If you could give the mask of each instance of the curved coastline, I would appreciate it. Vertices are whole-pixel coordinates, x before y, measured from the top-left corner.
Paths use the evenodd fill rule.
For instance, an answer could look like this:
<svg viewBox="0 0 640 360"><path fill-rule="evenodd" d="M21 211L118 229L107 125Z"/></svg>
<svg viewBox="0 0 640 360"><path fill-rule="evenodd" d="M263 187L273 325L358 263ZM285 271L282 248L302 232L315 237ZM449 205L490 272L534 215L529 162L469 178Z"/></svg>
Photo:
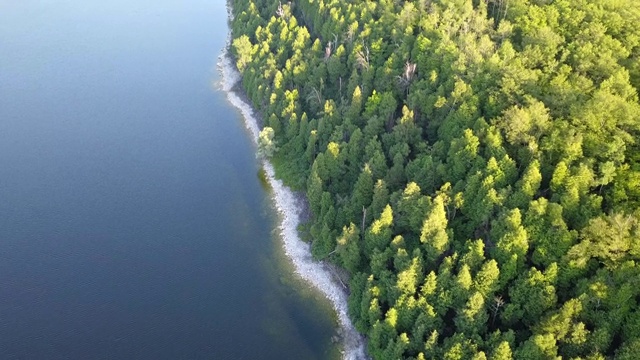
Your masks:
<svg viewBox="0 0 640 360"><path fill-rule="evenodd" d="M296 274L321 292L331 303L337 314L343 346L343 359L348 360L363 360L368 359L365 349L365 341L363 337L354 327L348 315L347 294L325 264L316 261L312 258L309 244L302 241L298 234L297 228L300 222L300 216L302 207L292 191L276 178L274 168L267 159L260 159L269 183L273 190L272 195L275 207L279 214L279 231L284 250L287 256L293 264ZM219 57L218 68L222 76L221 85L222 90L226 92L228 101L242 113L245 126L251 135L253 142L257 144L258 135L260 130L258 121L251 106L242 99L234 90L234 86L239 82L241 77L228 54L227 47Z"/></svg>

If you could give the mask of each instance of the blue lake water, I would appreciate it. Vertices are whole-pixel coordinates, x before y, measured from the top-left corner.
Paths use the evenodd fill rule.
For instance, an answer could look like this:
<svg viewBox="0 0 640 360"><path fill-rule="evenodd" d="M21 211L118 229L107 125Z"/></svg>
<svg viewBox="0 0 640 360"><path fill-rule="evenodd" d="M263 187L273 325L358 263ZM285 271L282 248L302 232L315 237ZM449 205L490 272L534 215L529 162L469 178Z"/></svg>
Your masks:
<svg viewBox="0 0 640 360"><path fill-rule="evenodd" d="M110 0L0 0L0 359L322 359L336 356L330 340L336 324L327 305L312 292L303 291L288 273L274 237L275 215L269 204L269 191L261 186L253 146L238 114L215 84L220 80L215 66L228 34L224 0Z"/></svg>

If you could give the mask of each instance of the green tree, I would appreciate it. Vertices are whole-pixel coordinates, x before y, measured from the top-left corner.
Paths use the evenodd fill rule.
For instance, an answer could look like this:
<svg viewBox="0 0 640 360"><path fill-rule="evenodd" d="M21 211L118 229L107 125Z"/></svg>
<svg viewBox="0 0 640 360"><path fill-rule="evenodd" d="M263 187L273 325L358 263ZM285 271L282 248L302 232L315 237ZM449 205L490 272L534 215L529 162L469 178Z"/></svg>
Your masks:
<svg viewBox="0 0 640 360"><path fill-rule="evenodd" d="M501 268L501 283L505 284L518 274L524 268L526 260L526 255L529 248L527 232L522 225L520 212L517 208L502 214L492 225L491 237L496 242L493 251L494 257Z"/></svg>
<svg viewBox="0 0 640 360"><path fill-rule="evenodd" d="M449 234L447 230L447 221L444 206L444 200L442 196L437 196L434 200L430 210L428 211L427 216L423 223L420 238L425 250L425 258L429 267L434 267L438 259L449 247Z"/></svg>
<svg viewBox="0 0 640 360"><path fill-rule="evenodd" d="M255 51L253 46L248 36L242 34L241 36L233 40L233 47L237 61L236 60L236 65L239 71L243 72L250 63L252 62Z"/></svg>
<svg viewBox="0 0 640 360"><path fill-rule="evenodd" d="M516 324L521 321L530 326L536 324L544 313L555 306L557 301L557 297L555 289L555 282L557 278L557 267L554 263L544 274L533 267L527 273L522 275L509 290L510 303L506 305L501 317L503 321L509 324Z"/></svg>
<svg viewBox="0 0 640 360"><path fill-rule="evenodd" d="M352 222L348 227L344 227L341 235L337 240L337 251L340 256L342 265L352 273L354 273L361 268L361 263L362 261L361 254L360 233L357 227Z"/></svg>
<svg viewBox="0 0 640 360"><path fill-rule="evenodd" d="M272 158L278 176L295 189L305 190L309 203L308 225L314 256L343 265L350 279L349 311L357 328L368 336L369 354L376 359L577 359L634 358L638 335L638 225L640 197L640 105L638 95L640 72L640 2L613 0L412 1L366 1L304 0L291 4L254 0L233 0L231 53L241 73L244 91L273 135L263 136L274 145Z"/></svg>
<svg viewBox="0 0 640 360"><path fill-rule="evenodd" d="M260 131L258 141L258 154L267 158L271 158L275 153L278 149L278 148L274 139L275 134L273 128L269 127L265 127Z"/></svg>

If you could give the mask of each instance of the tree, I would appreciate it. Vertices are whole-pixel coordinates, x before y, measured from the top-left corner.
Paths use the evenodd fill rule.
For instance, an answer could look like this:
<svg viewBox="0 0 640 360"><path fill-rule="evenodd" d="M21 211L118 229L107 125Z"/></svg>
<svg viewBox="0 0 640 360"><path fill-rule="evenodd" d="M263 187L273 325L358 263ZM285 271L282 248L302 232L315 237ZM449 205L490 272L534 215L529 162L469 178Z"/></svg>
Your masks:
<svg viewBox="0 0 640 360"><path fill-rule="evenodd" d="M415 234L416 238L421 235L415 231L420 228L425 218L427 210L429 206L428 198L422 195L420 188L416 183L410 182L406 186L397 204L397 209L398 219L396 223L395 230L400 233L405 234L405 237L411 236Z"/></svg>
<svg viewBox="0 0 640 360"><path fill-rule="evenodd" d="M508 205L522 209L526 209L538 191L540 187L542 179L542 175L540 171L540 164L538 160L533 160L526 168L522 176L516 184L516 191L508 200Z"/></svg>
<svg viewBox="0 0 640 360"><path fill-rule="evenodd" d="M383 180L379 179L376 183L374 187L374 191L371 206L371 210L369 213L373 216L378 216L383 210L389 201L389 192L387 188L386 184Z"/></svg>
<svg viewBox="0 0 640 360"><path fill-rule="evenodd" d="M502 200L498 193L494 187L494 178L490 175L484 178L480 171L470 176L468 180L462 196L463 200L461 208L461 212L466 218L465 224L457 227L465 232L461 235L467 237L486 235L487 225L495 210L496 205L500 204Z"/></svg>
<svg viewBox="0 0 640 360"><path fill-rule="evenodd" d="M438 258L449 248L449 235L447 229L447 221L444 206L444 200L442 196L437 196L434 200L430 210L429 210L422 226L420 240L423 244L425 251L425 258L429 267L434 267L437 263Z"/></svg>
<svg viewBox="0 0 640 360"><path fill-rule="evenodd" d="M484 333L489 316L486 310L485 299L479 292L474 292L469 298L461 312L459 312L455 320L456 328L459 332L469 335L480 334Z"/></svg>
<svg viewBox="0 0 640 360"><path fill-rule="evenodd" d="M349 310L357 328L368 337L370 355L376 359L578 359L633 358L637 343L638 281L638 225L640 197L640 104L637 93L640 76L640 3L616 0L588 1L579 0L411 1L366 1L302 0L291 5L255 0L233 0L232 52L241 71L243 88L268 127L272 128L276 171L286 184L305 190L309 201L309 225L314 255L342 265L350 278Z"/></svg>
<svg viewBox="0 0 640 360"><path fill-rule="evenodd" d="M374 187L374 182L371 171L368 165L365 165L356 182L352 191L351 212L351 216L354 217L361 214L364 220L366 210L370 205L373 199Z"/></svg>
<svg viewBox="0 0 640 360"><path fill-rule="evenodd" d="M397 288L402 294L413 297L417 290L419 285L422 280L422 261L421 257L414 257L409 268L402 271L398 274Z"/></svg>
<svg viewBox="0 0 640 360"><path fill-rule="evenodd" d="M523 274L509 290L510 303L506 305L501 317L504 322L510 324L515 324L521 321L530 326L538 322L540 317L547 311L555 306L557 299L555 288L555 283L557 276L557 266L553 265L544 274L533 267L525 274Z"/></svg>
<svg viewBox="0 0 640 360"><path fill-rule="evenodd" d="M637 338L625 343L617 350L615 358L617 360L631 360L635 359L640 351L640 338Z"/></svg>
<svg viewBox="0 0 640 360"><path fill-rule="evenodd" d="M490 357L491 360L512 360L513 358L511 348L508 342L504 341L502 341L492 352L491 356Z"/></svg>
<svg viewBox="0 0 640 360"><path fill-rule="evenodd" d="M343 266L352 273L354 273L361 268L361 254L360 235L358 228L351 222L350 225L344 227L341 235L337 240L337 250Z"/></svg>
<svg viewBox="0 0 640 360"><path fill-rule="evenodd" d="M393 211L391 206L387 205L382 212L377 220L374 221L369 228L365 236L365 247L364 245L365 255L370 256L375 248L380 251L383 251L391 241L393 218Z"/></svg>
<svg viewBox="0 0 640 360"><path fill-rule="evenodd" d="M529 98L527 107L514 106L506 110L502 118L497 124L504 130L506 140L512 145L519 144L525 145L529 152L531 157L538 153L538 143L541 137L547 132L550 127L550 120L548 110L542 102Z"/></svg>
<svg viewBox="0 0 640 360"><path fill-rule="evenodd" d="M633 216L621 214L614 214L609 216L596 218L591 220L587 227L582 230L581 235L582 241L589 250L589 256L598 258L607 266L612 268L627 258L636 259L640 258L640 243L637 242L640 237L640 226L637 219Z"/></svg>
<svg viewBox="0 0 640 360"><path fill-rule="evenodd" d="M273 128L269 127L265 127L259 132L258 143L258 152L259 156L263 156L267 158L271 158L275 153L278 149L278 148L274 139L275 134Z"/></svg>
<svg viewBox="0 0 640 360"><path fill-rule="evenodd" d="M521 217L519 209L514 209L502 214L492 225L491 237L496 243L493 253L494 257L501 268L501 283L504 285L519 273L524 267L529 246L527 233L521 223Z"/></svg>
<svg viewBox="0 0 640 360"><path fill-rule="evenodd" d="M255 53L254 48L248 36L243 35L233 40L233 48L235 51L236 58L237 60L236 65L239 71L243 72L250 63L252 62L254 53Z"/></svg>
<svg viewBox="0 0 640 360"><path fill-rule="evenodd" d="M550 333L546 335L535 335L528 339L516 352L514 358L518 359L535 360L542 360L556 358L557 354L557 348L556 341Z"/></svg>
<svg viewBox="0 0 640 360"><path fill-rule="evenodd" d="M428 154L418 155L416 159L409 162L405 170L408 181L417 183L420 188L427 193L431 193L435 191L440 182L436 171L437 165L434 161L432 156Z"/></svg>
<svg viewBox="0 0 640 360"><path fill-rule="evenodd" d="M465 244L466 251L463 254L460 262L469 266L470 270L473 272L479 271L478 270L485 260L485 246L483 241L479 239L474 241L468 240Z"/></svg>
<svg viewBox="0 0 640 360"><path fill-rule="evenodd" d="M533 248L532 261L534 264L546 267L552 263L560 261L577 239L577 232L569 230L563 218L562 213L563 209L561 205L550 202L546 198L541 198L530 203L530 205L523 222L531 243L531 248Z"/></svg>
<svg viewBox="0 0 640 360"><path fill-rule="evenodd" d="M493 293L498 290L499 286L499 277L500 273L497 262L493 259L488 261L483 264L481 269L477 274L474 281L474 289L484 296L486 298L492 298Z"/></svg>

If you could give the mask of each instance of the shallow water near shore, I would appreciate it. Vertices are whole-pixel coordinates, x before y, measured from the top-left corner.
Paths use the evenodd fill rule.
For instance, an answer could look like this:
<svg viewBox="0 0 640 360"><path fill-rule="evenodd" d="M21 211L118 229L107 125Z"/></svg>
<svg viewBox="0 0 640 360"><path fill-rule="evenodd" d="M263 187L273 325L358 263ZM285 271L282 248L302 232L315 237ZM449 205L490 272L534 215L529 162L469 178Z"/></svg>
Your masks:
<svg viewBox="0 0 640 360"><path fill-rule="evenodd" d="M309 284L330 301L332 306L336 313L340 327L340 332L344 359L353 360L367 359L364 339L355 329L348 316L347 292L333 275L328 267L324 264L313 260L310 251L310 246L299 238L297 229L300 222L300 214L302 206L292 191L276 178L274 167L264 158L262 164L264 171L264 177L273 190L272 196L280 217L279 235L283 245L283 251L291 262L293 270L303 281ZM222 74L221 88L227 92L229 102L235 106L242 114L246 127L253 139L257 142L259 131L259 122L251 107L235 90L240 79L240 75L235 68L229 55L224 52L219 61L219 67Z"/></svg>
<svg viewBox="0 0 640 360"><path fill-rule="evenodd" d="M266 189L258 174L261 167L255 156L255 148L238 111L228 103L227 93L210 85L222 81L216 65L227 40L227 13L224 1L198 0L177 1L119 0L103 2L72 0L29 0L0 3L0 148L0 359L332 359L340 355L333 340L338 325L331 304L307 283L299 281L283 250L280 236L281 216L274 209L271 196L278 188Z"/></svg>

